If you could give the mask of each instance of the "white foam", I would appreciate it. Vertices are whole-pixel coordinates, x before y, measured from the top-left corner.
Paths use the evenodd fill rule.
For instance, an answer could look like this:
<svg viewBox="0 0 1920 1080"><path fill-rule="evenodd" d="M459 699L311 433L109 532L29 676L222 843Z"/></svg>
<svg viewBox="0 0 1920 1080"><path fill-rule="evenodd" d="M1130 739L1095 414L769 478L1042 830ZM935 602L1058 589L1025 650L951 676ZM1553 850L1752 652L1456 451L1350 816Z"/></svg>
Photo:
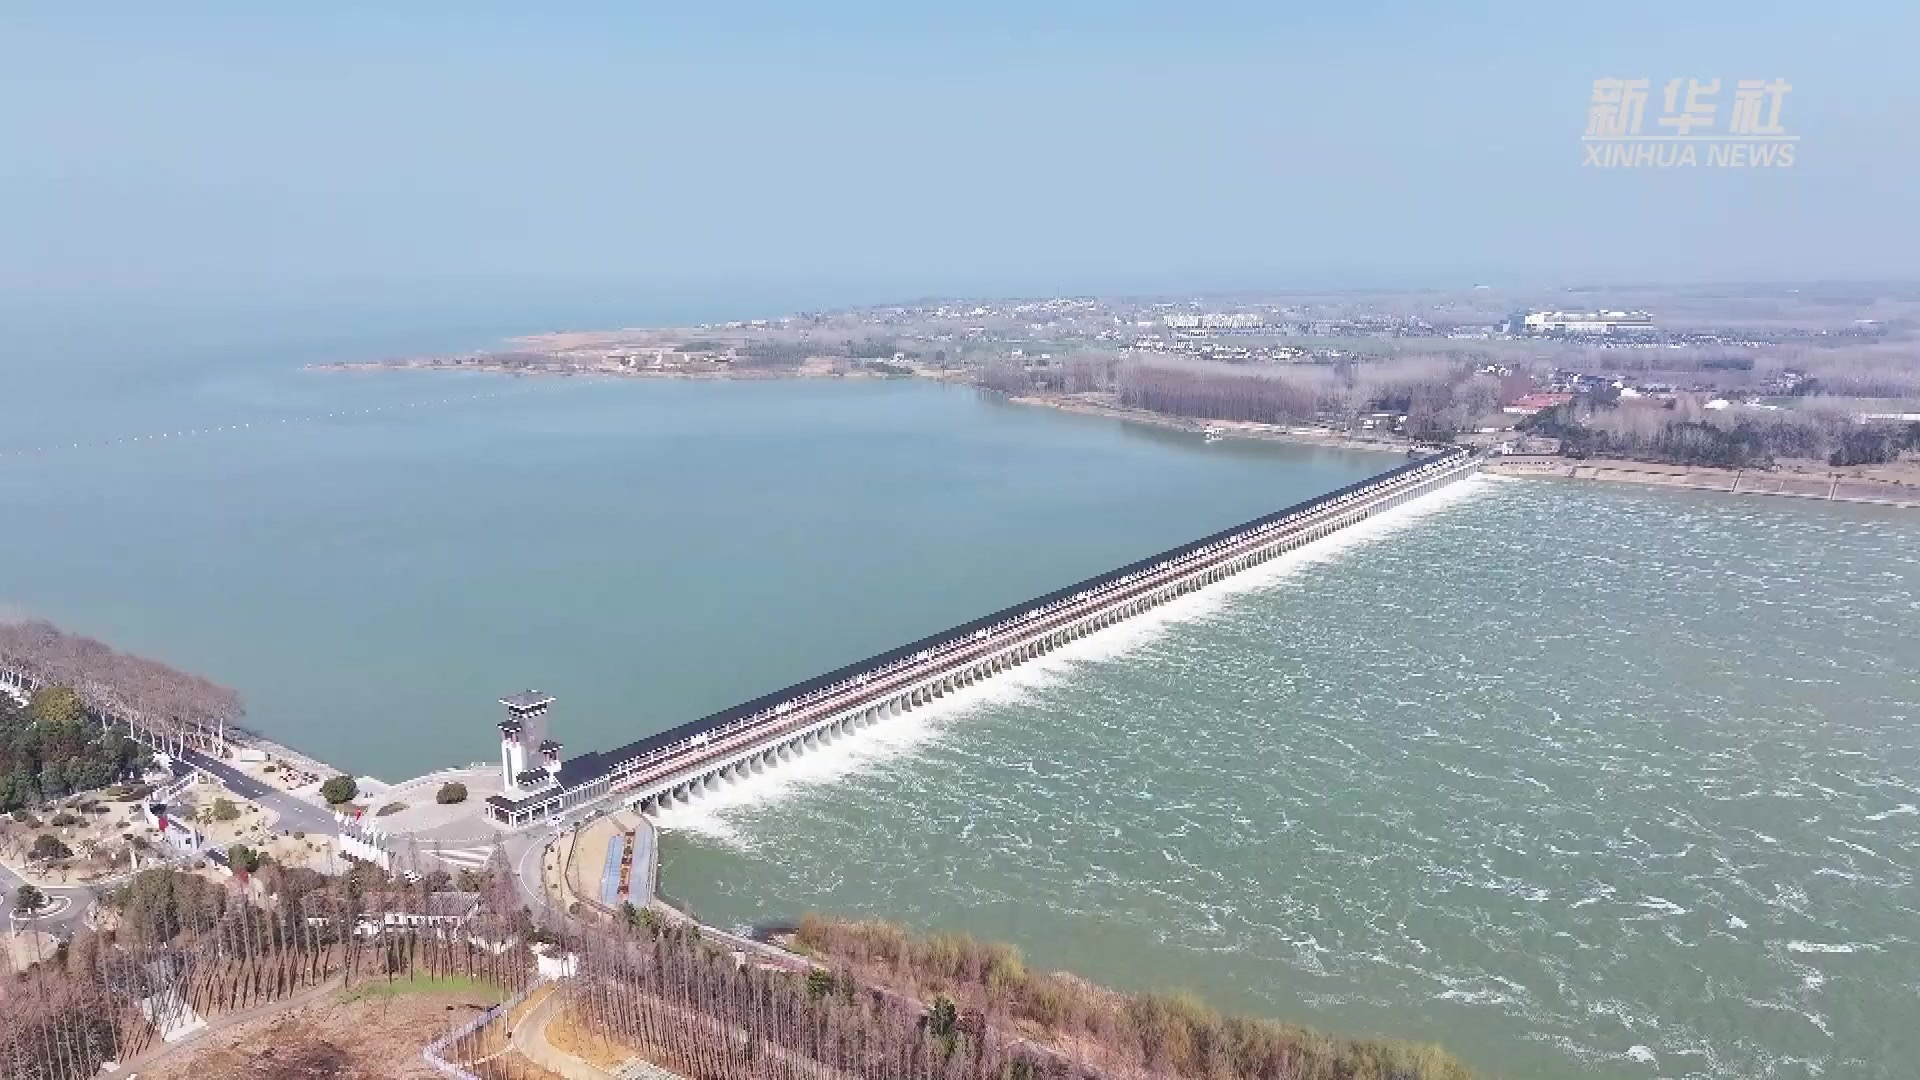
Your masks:
<svg viewBox="0 0 1920 1080"><path fill-rule="evenodd" d="M654 815L659 827L695 833L737 844L743 840L731 820L741 809L757 806L838 781L856 771L881 763L906 758L936 739L947 724L965 712L980 705L1013 703L1056 676L1047 670L1049 657L955 692L901 716L884 719L856 733L842 735L834 742L813 748L758 773L742 777Z"/></svg>
<svg viewBox="0 0 1920 1080"><path fill-rule="evenodd" d="M1635 1062L1652 1066L1657 1064L1657 1059L1652 1049L1644 1045L1635 1044L1626 1051L1626 1057Z"/></svg>
<svg viewBox="0 0 1920 1080"><path fill-rule="evenodd" d="M1872 949L1871 945L1864 946L1851 943L1823 943L1795 940L1787 942L1786 947L1789 952L1816 954L1850 954L1863 948Z"/></svg>
<svg viewBox="0 0 1920 1080"><path fill-rule="evenodd" d="M1260 565L1067 644L1035 660L952 693L902 716L889 718L756 774L740 779L655 815L657 825L739 845L745 841L731 820L738 812L839 780L856 771L905 758L936 739L953 720L982 705L1011 703L1066 678L1078 667L1120 657L1160 637L1172 625L1216 615L1238 598L1270 587L1349 550L1397 532L1461 501L1495 491L1490 477L1476 474L1376 515Z"/></svg>
<svg viewBox="0 0 1920 1080"><path fill-rule="evenodd" d="M1866 816L1863 820L1871 822L1878 822L1896 816L1920 814L1920 807L1912 803L1902 803L1892 809L1875 814Z"/></svg>

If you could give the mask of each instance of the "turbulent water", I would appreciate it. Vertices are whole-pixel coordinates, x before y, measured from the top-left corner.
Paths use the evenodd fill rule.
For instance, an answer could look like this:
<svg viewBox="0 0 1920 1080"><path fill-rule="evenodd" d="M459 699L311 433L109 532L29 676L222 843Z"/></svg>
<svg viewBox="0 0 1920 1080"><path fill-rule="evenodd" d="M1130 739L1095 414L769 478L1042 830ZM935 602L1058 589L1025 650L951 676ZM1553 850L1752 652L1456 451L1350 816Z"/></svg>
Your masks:
<svg viewBox="0 0 1920 1080"><path fill-rule="evenodd" d="M1915 731L1920 635L1920 517L1888 511L1482 477L1315 550L1096 638L670 820L662 885L715 921L744 922L811 909L880 915L1021 942L1035 962L1126 986L1190 986L1218 1004L1347 1030L1439 1039L1495 1076L1901 1077L1920 1059L1920 737Z"/></svg>

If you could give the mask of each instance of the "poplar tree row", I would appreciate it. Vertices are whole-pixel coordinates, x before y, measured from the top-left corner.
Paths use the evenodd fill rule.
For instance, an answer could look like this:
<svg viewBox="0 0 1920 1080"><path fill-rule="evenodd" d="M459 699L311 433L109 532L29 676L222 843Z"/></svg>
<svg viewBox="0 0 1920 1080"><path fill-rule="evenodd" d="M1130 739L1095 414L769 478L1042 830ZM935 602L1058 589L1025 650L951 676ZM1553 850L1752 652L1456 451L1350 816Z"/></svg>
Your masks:
<svg viewBox="0 0 1920 1080"><path fill-rule="evenodd" d="M914 998L860 985L851 976L750 963L740 954L713 947L688 926L635 934L615 929L593 929L566 942L578 963L577 973L559 983L559 1013L617 1057L642 1058L689 1080L1084 1080L1099 1075L988 1024L983 1016L938 998L931 1008ZM498 1045L498 1032L480 1031L453 1045L454 1060L493 1063L488 1048Z"/></svg>
<svg viewBox="0 0 1920 1080"><path fill-rule="evenodd" d="M483 913L465 925L417 925L430 900L425 885L408 888L354 875L340 880L287 874L276 892L254 886L223 888L193 876L162 869L143 874L103 905L100 931L83 933L20 973L0 973L0 1076L10 1080L78 1080L96 1075L105 1061L126 1061L155 1046L168 1032L237 1012L282 1003L304 993L380 980L463 976L515 990L525 986L532 966L524 914Z"/></svg>

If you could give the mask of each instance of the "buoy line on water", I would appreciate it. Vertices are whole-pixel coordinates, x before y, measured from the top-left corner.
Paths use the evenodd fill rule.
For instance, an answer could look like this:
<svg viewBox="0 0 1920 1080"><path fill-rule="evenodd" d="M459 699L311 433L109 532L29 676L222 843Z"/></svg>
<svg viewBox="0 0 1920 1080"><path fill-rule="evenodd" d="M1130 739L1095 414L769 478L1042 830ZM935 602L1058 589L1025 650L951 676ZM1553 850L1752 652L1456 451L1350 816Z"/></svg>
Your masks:
<svg viewBox="0 0 1920 1080"><path fill-rule="evenodd" d="M71 450L158 443L254 430L265 430L296 422L312 422L398 412L407 410L501 397L508 391L488 392L428 399L357 409L341 409L184 430L50 444L28 448L0 449L0 460L36 457Z"/></svg>

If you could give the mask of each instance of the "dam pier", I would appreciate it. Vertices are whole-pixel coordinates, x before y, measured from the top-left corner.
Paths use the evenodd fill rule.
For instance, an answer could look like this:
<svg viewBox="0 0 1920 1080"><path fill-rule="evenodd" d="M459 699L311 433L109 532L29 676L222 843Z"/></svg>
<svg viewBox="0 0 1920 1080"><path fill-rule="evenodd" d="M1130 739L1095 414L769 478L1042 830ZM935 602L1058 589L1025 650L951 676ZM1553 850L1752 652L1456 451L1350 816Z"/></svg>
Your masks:
<svg viewBox="0 0 1920 1080"><path fill-rule="evenodd" d="M732 781L773 768L799 754L920 707L1175 599L1250 569L1473 474L1480 460L1468 451L1451 447L1416 459L1381 474L661 733L609 750L563 758L561 743L547 737L546 712L553 698L531 691L501 699L508 716L499 723L504 791L485 800L488 817L508 827L540 824L582 809L610 810L617 804L648 813L693 800Z"/></svg>

